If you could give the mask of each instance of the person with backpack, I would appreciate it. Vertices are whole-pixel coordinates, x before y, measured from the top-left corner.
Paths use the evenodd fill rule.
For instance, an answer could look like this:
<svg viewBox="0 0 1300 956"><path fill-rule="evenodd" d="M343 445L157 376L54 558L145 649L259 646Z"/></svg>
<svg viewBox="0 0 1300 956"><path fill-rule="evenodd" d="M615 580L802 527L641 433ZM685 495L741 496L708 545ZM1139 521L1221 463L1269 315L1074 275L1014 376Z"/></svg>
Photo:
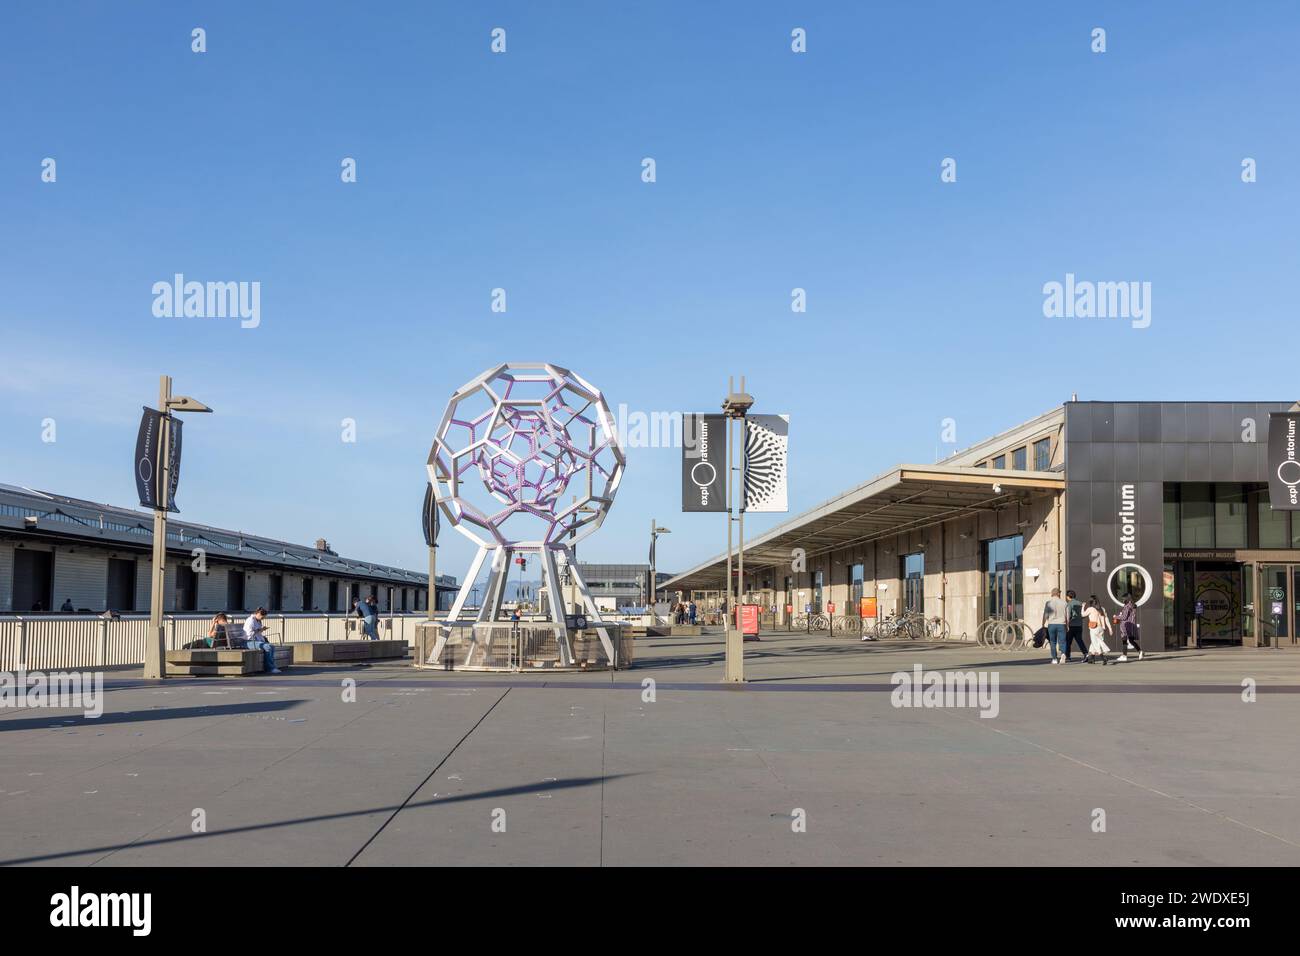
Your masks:
<svg viewBox="0 0 1300 956"><path fill-rule="evenodd" d="M1083 636L1084 627L1083 610L1083 603L1079 601L1075 590L1066 590L1067 616L1065 658L1068 663L1072 660L1071 653L1072 646L1077 643L1082 660L1086 660L1088 656L1088 649Z"/></svg>
<svg viewBox="0 0 1300 956"><path fill-rule="evenodd" d="M1125 602L1116 618L1119 634L1125 645L1121 650L1121 655L1117 658L1118 662L1128 662L1127 650L1136 649L1138 653L1137 660L1143 660L1143 653L1140 646L1139 629L1136 604L1131 593L1125 595Z"/></svg>
<svg viewBox="0 0 1300 956"><path fill-rule="evenodd" d="M1090 641L1087 662L1099 657L1103 665L1109 663L1107 656L1109 649L1104 638L1111 632L1111 624L1096 595L1091 594L1083 610L1083 615L1088 627Z"/></svg>

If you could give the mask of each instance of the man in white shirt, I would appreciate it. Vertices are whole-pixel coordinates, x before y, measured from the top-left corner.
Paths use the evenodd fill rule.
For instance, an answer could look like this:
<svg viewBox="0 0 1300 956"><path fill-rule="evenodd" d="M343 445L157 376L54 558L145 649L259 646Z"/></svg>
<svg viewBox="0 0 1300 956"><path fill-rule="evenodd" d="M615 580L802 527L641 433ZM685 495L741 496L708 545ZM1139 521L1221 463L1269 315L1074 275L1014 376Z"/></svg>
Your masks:
<svg viewBox="0 0 1300 956"><path fill-rule="evenodd" d="M265 670L272 674L282 673L275 665L274 647L265 639L263 622L268 613L264 607L259 607L247 617L244 623L244 634L247 648L262 650L265 657Z"/></svg>

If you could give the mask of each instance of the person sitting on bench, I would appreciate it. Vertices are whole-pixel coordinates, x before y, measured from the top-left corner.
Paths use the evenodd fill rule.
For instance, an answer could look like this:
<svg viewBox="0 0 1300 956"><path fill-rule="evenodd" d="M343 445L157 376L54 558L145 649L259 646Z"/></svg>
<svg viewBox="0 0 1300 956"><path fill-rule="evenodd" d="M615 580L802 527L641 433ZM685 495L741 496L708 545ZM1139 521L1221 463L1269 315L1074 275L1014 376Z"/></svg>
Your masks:
<svg viewBox="0 0 1300 956"><path fill-rule="evenodd" d="M230 640L227 628L229 623L227 615L223 612L219 612L213 617L207 636L207 646L213 648L221 646L230 647Z"/></svg>
<svg viewBox="0 0 1300 956"><path fill-rule="evenodd" d="M265 670L272 674L278 674L282 672L275 666L275 656L274 647L265 639L263 621L267 615L265 607L258 607L244 622L244 635L247 648L262 650L265 656Z"/></svg>

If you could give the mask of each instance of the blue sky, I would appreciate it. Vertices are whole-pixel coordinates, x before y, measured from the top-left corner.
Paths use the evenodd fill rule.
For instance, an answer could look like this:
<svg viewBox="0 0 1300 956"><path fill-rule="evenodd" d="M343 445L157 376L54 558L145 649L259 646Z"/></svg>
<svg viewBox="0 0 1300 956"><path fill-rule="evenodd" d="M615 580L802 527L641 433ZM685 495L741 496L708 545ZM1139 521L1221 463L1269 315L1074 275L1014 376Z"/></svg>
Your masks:
<svg viewBox="0 0 1300 956"><path fill-rule="evenodd" d="M218 412L188 421L179 501L184 518L306 542L324 535L342 554L420 568L426 559L417 523L431 433L451 390L496 361L543 360L570 366L633 411L716 410L730 373L745 372L759 411L791 414L791 510L799 511L898 462L935 460L941 419L953 417L963 446L1069 399L1287 399L1295 386L1297 88L1300 14L1293 4L1159 3L383 3L131 3L7 5L0 18L0 275L0 480L121 504L135 503L130 458L140 406L155 401L160 371ZM604 528L581 547L586 560L644 560L651 516L674 529L659 546L660 567L678 571L722 549L722 517L679 514L678 451L633 448L622 492ZM151 285L180 272L192 279L261 282L261 326L242 330L234 319L155 318ZM1044 318L1042 286L1070 272L1083 279L1152 283L1152 322ZM471 550L449 532L440 568L461 575ZM807 29L808 53L790 52L792 28ZM358 183L340 182L342 158L357 159ZM507 53L489 52L492 28L507 30ZM190 52L193 27L206 28L208 52ZM792 288L807 289L807 313L790 311ZM508 313L489 311L495 287L507 289ZM939 182L944 157L957 159L957 182ZM339 440L344 417L357 419L357 443ZM1257 160L1258 182L1241 182L1242 158ZM40 182L43 158L57 160L57 183ZM1090 52L1090 32L1106 28L1107 52ZM641 182L642 158L656 159L657 183ZM42 442L42 419L56 419L57 441ZM755 533L782 518L753 516Z"/></svg>

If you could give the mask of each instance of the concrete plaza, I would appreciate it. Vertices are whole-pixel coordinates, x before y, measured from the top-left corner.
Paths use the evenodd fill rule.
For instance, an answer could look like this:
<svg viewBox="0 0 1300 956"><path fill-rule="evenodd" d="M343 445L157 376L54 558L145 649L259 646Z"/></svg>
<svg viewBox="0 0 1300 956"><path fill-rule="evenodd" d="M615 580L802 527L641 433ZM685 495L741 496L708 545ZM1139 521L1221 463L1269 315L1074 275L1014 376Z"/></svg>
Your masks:
<svg viewBox="0 0 1300 956"><path fill-rule="evenodd" d="M965 645L873 644L800 634L772 636L746 647L748 685L721 686L722 637L716 631L699 638L639 638L634 669L614 673L494 675L423 671L402 665L296 667L282 676L141 681L132 670L108 673L104 716L92 721L73 711L0 710L0 863L83 865L818 865L1300 865L1300 653L1251 649L1184 651L1117 666L1047 664L1042 652L1003 652ZM890 675L918 664L931 669L997 671L1000 682L999 714L986 720L974 709L903 709L892 706ZM1257 701L1242 701L1242 679L1257 681ZM655 680L653 703L642 698L645 678ZM1105 812L1105 833L1092 830L1097 809ZM347 679L355 680L355 702L343 699Z"/></svg>

